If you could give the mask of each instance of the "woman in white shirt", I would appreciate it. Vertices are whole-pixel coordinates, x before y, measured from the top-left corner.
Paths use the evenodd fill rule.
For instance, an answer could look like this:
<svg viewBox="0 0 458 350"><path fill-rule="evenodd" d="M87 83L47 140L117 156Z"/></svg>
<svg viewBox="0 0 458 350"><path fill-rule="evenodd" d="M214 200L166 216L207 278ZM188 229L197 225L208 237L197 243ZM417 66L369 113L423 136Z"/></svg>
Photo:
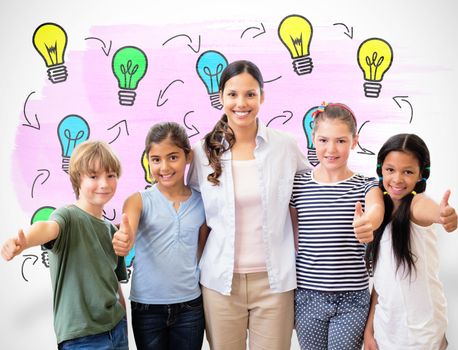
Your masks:
<svg viewBox="0 0 458 350"><path fill-rule="evenodd" d="M248 61L235 61L227 66L220 77L219 94L225 113L210 133L194 145L194 160L189 171L189 184L201 192L206 213L207 225L211 228L200 263L206 323L207 338L212 349L245 349L248 329L250 349L289 349L294 321L294 290L296 286L294 237L288 207L295 173L309 167L294 137L286 133L266 127L258 118L259 109L264 99L262 76L257 66Z"/></svg>

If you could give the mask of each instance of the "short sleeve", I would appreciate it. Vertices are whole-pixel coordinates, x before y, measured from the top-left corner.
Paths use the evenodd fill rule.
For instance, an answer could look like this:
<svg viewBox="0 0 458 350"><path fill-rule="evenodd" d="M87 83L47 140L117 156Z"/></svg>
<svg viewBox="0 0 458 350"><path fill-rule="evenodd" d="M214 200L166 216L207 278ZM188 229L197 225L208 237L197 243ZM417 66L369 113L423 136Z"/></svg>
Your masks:
<svg viewBox="0 0 458 350"><path fill-rule="evenodd" d="M365 195L367 195L367 194L372 188L380 186L379 185L379 181L374 177L367 177L366 179L365 177L366 182L364 190Z"/></svg>

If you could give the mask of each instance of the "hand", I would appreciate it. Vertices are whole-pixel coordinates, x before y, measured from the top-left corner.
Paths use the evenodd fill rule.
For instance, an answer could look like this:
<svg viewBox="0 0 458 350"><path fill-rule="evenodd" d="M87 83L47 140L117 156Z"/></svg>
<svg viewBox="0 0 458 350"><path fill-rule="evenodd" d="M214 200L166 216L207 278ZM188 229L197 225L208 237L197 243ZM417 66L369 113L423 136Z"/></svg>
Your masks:
<svg viewBox="0 0 458 350"><path fill-rule="evenodd" d="M118 231L114 235L112 241L113 247L116 255L121 256L128 256L131 246L131 240L132 234L127 214L122 214L121 223Z"/></svg>
<svg viewBox="0 0 458 350"><path fill-rule="evenodd" d="M448 201L450 196L451 192L450 190L447 190L444 195L440 204L440 223L444 228L447 232L451 232L455 230L457 227L457 215L455 209L449 205Z"/></svg>
<svg viewBox="0 0 458 350"><path fill-rule="evenodd" d="M11 260L12 259L16 256L20 254L26 247L27 242L25 236L25 235L22 229L21 228L18 232L18 236L16 237L11 238L6 241L2 247L1 254L3 258L7 261Z"/></svg>
<svg viewBox="0 0 458 350"><path fill-rule="evenodd" d="M368 218L364 214L361 203L358 201L355 206L353 225L355 234L355 236L359 242L364 243L370 243L373 239L373 228L372 224Z"/></svg>

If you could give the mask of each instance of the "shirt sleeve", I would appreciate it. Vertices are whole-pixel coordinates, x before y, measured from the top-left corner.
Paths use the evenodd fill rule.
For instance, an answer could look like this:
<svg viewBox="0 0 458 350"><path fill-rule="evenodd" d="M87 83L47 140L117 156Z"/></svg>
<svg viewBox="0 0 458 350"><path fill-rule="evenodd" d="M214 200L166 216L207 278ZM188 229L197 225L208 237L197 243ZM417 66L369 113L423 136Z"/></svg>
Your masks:
<svg viewBox="0 0 458 350"><path fill-rule="evenodd" d="M59 225L59 234L57 238L42 245L42 248L52 250L56 253L60 251L65 244L67 237L67 233L66 228L70 223L70 214L68 210L64 207L62 207L52 212L51 216L50 216L49 220L54 221Z"/></svg>
<svg viewBox="0 0 458 350"><path fill-rule="evenodd" d="M378 187L379 183L379 182L376 178L372 177L368 177L367 179L366 177L366 182L364 192L365 190L365 196L372 188L377 187Z"/></svg>
<svg viewBox="0 0 458 350"><path fill-rule="evenodd" d="M199 170L201 161L201 153L199 147L201 147L200 145L200 141L194 145L193 150L193 159L190 165L187 175L187 185L191 187L200 192Z"/></svg>
<svg viewBox="0 0 458 350"><path fill-rule="evenodd" d="M297 141L295 138L294 143L294 150L296 155L297 165L297 172L302 173L304 172L312 169L312 167L309 162L305 155L301 150Z"/></svg>

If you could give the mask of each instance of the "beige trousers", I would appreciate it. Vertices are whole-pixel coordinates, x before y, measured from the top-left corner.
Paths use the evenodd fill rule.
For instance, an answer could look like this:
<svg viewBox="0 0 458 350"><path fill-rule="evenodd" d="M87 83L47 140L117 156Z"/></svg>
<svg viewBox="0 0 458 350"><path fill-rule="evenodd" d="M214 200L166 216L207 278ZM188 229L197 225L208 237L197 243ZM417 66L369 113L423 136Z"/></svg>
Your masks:
<svg viewBox="0 0 458 350"><path fill-rule="evenodd" d="M294 290L282 293L275 293L271 292L266 271L260 273L238 274L233 275L231 296L226 296L202 286L206 324L206 331L207 339L212 350L246 350L247 331L248 329L249 350L263 349L276 350L285 350L290 349L292 333L294 322Z"/></svg>

